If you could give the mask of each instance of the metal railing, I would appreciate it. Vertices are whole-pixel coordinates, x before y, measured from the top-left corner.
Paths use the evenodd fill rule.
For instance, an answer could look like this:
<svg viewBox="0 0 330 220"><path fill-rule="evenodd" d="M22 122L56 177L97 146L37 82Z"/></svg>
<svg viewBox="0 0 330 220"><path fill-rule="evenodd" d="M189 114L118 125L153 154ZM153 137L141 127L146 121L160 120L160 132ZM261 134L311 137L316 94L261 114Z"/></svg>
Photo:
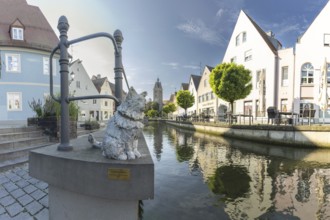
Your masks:
<svg viewBox="0 0 330 220"><path fill-rule="evenodd" d="M71 151L74 147L70 144L69 129L69 102L72 101L88 99L97 99L106 98L111 99L115 101L117 106L121 103L123 97L122 80L124 74L126 82L127 87L129 88L126 76L123 68L122 61L121 45L123 40L122 34L120 30L116 30L113 36L107 33L102 32L89 35L72 40L68 42L68 37L67 33L69 28L69 24L67 18L64 16L60 16L57 27L60 33L60 41L58 45L54 48L50 55L49 61L50 71L50 94L53 99L61 104L61 134L60 143L57 149L60 151ZM69 97L69 61L68 50L69 46L80 42L100 37L104 37L110 39L114 47L115 53L115 65L114 69L115 75L115 96L107 95L98 95L75 97ZM55 97L53 89L53 70L52 61L54 54L59 50L60 52L60 57L59 61L60 65L60 98Z"/></svg>

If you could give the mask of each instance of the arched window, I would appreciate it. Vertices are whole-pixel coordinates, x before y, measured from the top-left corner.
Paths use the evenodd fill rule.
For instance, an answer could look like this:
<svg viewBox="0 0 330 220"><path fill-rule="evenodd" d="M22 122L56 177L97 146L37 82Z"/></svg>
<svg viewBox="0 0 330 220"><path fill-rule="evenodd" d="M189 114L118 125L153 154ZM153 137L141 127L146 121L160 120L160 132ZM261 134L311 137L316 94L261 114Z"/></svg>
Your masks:
<svg viewBox="0 0 330 220"><path fill-rule="evenodd" d="M314 69L312 64L310 63L307 63L303 64L303 65L301 69L301 84L313 84L314 80L313 82Z"/></svg>

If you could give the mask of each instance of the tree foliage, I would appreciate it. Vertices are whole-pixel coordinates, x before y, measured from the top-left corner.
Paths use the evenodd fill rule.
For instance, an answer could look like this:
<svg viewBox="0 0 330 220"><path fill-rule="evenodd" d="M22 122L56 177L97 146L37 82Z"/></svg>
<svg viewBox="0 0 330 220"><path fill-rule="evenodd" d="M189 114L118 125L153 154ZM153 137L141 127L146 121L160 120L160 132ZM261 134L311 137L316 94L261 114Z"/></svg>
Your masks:
<svg viewBox="0 0 330 220"><path fill-rule="evenodd" d="M158 111L153 109L151 109L147 111L146 115L151 118L153 118L158 116Z"/></svg>
<svg viewBox="0 0 330 220"><path fill-rule="evenodd" d="M232 111L234 101L244 98L249 95L252 89L252 85L251 81L252 77L251 75L251 71L247 69L242 65L238 65L234 63L223 63L216 66L212 71L210 75L209 82L214 93L220 98L230 103L230 108Z"/></svg>
<svg viewBox="0 0 330 220"><path fill-rule="evenodd" d="M34 98L31 102L28 103L30 108L35 112L38 118L43 118L51 116L55 116L59 119L61 112L61 104L57 102L49 96L47 96L43 105L42 102L39 98L37 102ZM79 107L76 102L72 101L69 104L69 115L72 120L77 120L79 112ZM56 97L59 98L61 94L57 94Z"/></svg>
<svg viewBox="0 0 330 220"><path fill-rule="evenodd" d="M185 115L188 107L189 108L193 106L195 100L194 97L189 91L185 90L181 90L177 92L176 97L177 103L181 108L185 109Z"/></svg>
<svg viewBox="0 0 330 220"><path fill-rule="evenodd" d="M145 110L144 112L147 116L148 111L150 110L154 110L158 111L159 107L159 104L156 102L150 101L146 103Z"/></svg>
<svg viewBox="0 0 330 220"><path fill-rule="evenodd" d="M166 115L167 114L174 112L176 109L176 107L174 103L169 103L163 107L163 111Z"/></svg>

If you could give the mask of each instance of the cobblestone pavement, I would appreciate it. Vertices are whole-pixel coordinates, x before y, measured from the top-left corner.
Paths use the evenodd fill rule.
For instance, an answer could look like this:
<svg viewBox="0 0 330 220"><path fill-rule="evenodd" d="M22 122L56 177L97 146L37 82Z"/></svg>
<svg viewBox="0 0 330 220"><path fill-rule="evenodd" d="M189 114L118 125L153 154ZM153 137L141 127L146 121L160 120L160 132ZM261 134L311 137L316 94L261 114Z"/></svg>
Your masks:
<svg viewBox="0 0 330 220"><path fill-rule="evenodd" d="M17 220L30 220L36 219L41 220L45 220L49 218L48 203L48 184L36 179L29 176L28 169L28 164L24 164L7 171L0 172L0 220L8 220L12 219Z"/></svg>

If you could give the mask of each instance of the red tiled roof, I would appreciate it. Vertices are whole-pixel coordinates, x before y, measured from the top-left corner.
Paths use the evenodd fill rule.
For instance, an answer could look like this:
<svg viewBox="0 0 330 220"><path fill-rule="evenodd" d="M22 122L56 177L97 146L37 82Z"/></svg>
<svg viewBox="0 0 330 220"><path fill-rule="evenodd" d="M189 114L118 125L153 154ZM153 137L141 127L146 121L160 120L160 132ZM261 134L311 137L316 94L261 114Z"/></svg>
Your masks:
<svg viewBox="0 0 330 220"><path fill-rule="evenodd" d="M58 44L59 40L54 31L41 11L38 7L29 5L27 4L26 0L0 0L0 46L8 46L28 48L50 51ZM10 26L17 20L23 25L24 31L24 41L16 40L12 40L10 34Z"/></svg>

